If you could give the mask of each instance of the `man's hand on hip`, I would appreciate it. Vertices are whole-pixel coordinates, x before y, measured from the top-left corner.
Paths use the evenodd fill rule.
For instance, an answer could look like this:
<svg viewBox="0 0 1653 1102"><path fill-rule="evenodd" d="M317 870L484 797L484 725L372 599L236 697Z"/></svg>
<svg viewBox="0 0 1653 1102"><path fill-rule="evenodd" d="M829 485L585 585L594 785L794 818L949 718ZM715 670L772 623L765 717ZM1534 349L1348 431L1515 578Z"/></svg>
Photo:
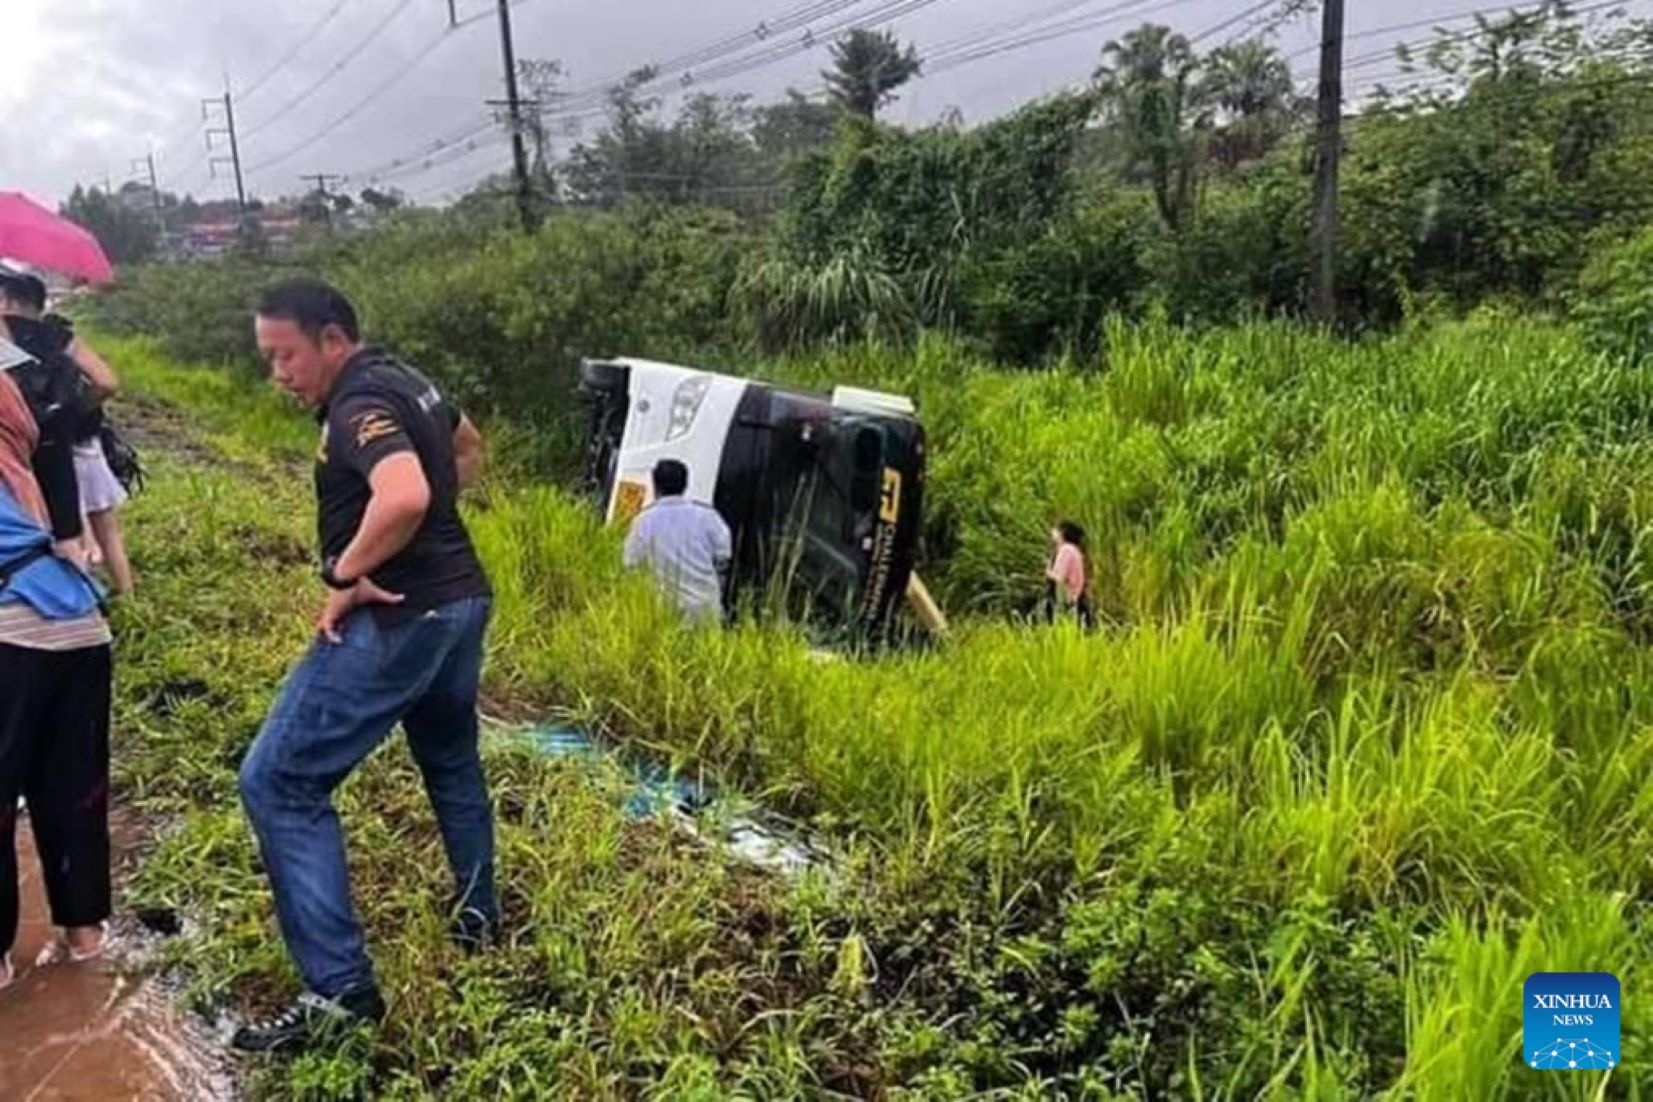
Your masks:
<svg viewBox="0 0 1653 1102"><path fill-rule="evenodd" d="M367 578L361 578L352 588L331 591L318 620L317 627L321 635L333 644L342 644L342 636L339 629L347 616L358 607L376 604L400 604L405 599L403 595L391 593L378 586Z"/></svg>

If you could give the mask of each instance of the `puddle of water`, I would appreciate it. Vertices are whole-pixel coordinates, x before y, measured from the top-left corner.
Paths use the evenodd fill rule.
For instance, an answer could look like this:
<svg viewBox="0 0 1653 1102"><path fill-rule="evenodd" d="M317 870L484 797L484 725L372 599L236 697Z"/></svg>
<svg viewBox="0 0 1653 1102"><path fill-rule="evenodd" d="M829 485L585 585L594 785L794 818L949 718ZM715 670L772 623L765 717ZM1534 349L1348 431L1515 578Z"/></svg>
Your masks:
<svg viewBox="0 0 1653 1102"><path fill-rule="evenodd" d="M106 1102L117 1098L147 1102L218 1102L235 1098L233 1080L209 1039L190 1018L175 1009L157 980L140 972L154 946L138 927L116 926L111 960L34 968L31 964L52 933L26 817L17 832L21 871L22 919L13 957L19 971L17 982L0 994L0 1099L22 1102ZM133 832L116 827L116 852L129 851Z"/></svg>
<svg viewBox="0 0 1653 1102"><path fill-rule="evenodd" d="M15 956L19 980L0 995L0 1100L26 1102L104 1102L115 1098L151 1102L231 1102L237 1095L218 1032L196 1017L180 1011L162 979L144 972L159 950L159 939L134 920L118 924L113 959L90 964L28 967L52 933L25 816L18 832L23 910ZM761 810L655 764L630 762L583 732L546 726L502 729L543 757L594 764L616 763L632 780L622 810L634 819L664 819L751 864L783 876L797 876L824 863L822 851ZM130 854L136 832L116 822L114 848L120 855Z"/></svg>
<svg viewBox="0 0 1653 1102"><path fill-rule="evenodd" d="M618 762L634 783L624 805L625 814L635 819L674 818L689 831L711 843L722 845L743 861L786 876L796 876L823 863L821 851L759 811L720 796L711 786L676 775L656 763L623 763L615 752L583 732L559 727L506 730L542 757L585 763Z"/></svg>

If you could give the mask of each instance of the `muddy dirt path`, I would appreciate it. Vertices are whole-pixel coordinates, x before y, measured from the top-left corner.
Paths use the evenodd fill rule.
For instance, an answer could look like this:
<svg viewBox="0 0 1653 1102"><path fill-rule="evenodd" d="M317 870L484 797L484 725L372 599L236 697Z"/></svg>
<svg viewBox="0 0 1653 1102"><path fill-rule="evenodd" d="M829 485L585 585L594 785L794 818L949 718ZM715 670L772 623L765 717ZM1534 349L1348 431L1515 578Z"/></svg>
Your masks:
<svg viewBox="0 0 1653 1102"><path fill-rule="evenodd" d="M152 965L160 942L123 910L123 885L136 863L147 832L116 807L111 824L115 888L114 936L109 960L34 968L35 957L53 934L28 816L20 812L17 835L22 921L12 955L18 976L14 984L0 993L0 1102L217 1102L236 1098L234 1081L222 1051L199 1018L184 1011ZM225 462L191 438L181 415L159 403L137 398L121 402L117 419L149 456L161 453L192 463Z"/></svg>
<svg viewBox="0 0 1653 1102"><path fill-rule="evenodd" d="M0 994L0 1098L10 1102L110 1102L129 1099L145 1102L207 1102L234 1097L233 1085L213 1046L197 1024L174 1006L158 980L144 971L149 936L134 923L117 917L111 960L34 968L33 961L52 933L32 836L24 815L17 830L22 908L19 935L13 954L19 979ZM129 869L138 832L119 818L112 827L118 877Z"/></svg>

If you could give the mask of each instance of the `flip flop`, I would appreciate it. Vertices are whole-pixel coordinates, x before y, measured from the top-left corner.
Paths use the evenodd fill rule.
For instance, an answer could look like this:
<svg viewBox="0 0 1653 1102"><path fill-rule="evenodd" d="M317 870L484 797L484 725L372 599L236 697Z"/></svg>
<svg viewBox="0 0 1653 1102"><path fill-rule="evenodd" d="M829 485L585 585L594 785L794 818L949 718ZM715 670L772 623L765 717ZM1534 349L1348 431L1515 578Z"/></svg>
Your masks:
<svg viewBox="0 0 1653 1102"><path fill-rule="evenodd" d="M10 953L0 955L0 991L10 987L15 979L15 970L12 963Z"/></svg>
<svg viewBox="0 0 1653 1102"><path fill-rule="evenodd" d="M109 946L110 936L108 922L99 923L101 936L96 947L88 951L71 950L64 935L58 934L42 949L35 961L35 967L45 967L62 963L84 963L102 957Z"/></svg>

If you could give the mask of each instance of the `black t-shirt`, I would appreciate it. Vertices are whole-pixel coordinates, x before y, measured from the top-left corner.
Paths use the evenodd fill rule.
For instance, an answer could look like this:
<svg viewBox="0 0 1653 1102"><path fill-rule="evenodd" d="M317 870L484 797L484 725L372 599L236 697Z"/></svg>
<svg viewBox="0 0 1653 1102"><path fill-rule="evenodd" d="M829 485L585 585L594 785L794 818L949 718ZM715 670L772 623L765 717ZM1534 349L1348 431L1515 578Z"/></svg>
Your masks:
<svg viewBox="0 0 1653 1102"><path fill-rule="evenodd" d="M356 535L371 496L369 473L384 458L410 451L417 455L430 489L430 505L422 524L409 545L369 575L377 585L406 597L402 605L373 607L382 621L394 622L457 600L489 595L490 587L458 510L459 482L452 439L461 415L427 378L378 349L364 349L345 366L321 415L322 441L315 472L320 543L324 559L342 554Z"/></svg>

